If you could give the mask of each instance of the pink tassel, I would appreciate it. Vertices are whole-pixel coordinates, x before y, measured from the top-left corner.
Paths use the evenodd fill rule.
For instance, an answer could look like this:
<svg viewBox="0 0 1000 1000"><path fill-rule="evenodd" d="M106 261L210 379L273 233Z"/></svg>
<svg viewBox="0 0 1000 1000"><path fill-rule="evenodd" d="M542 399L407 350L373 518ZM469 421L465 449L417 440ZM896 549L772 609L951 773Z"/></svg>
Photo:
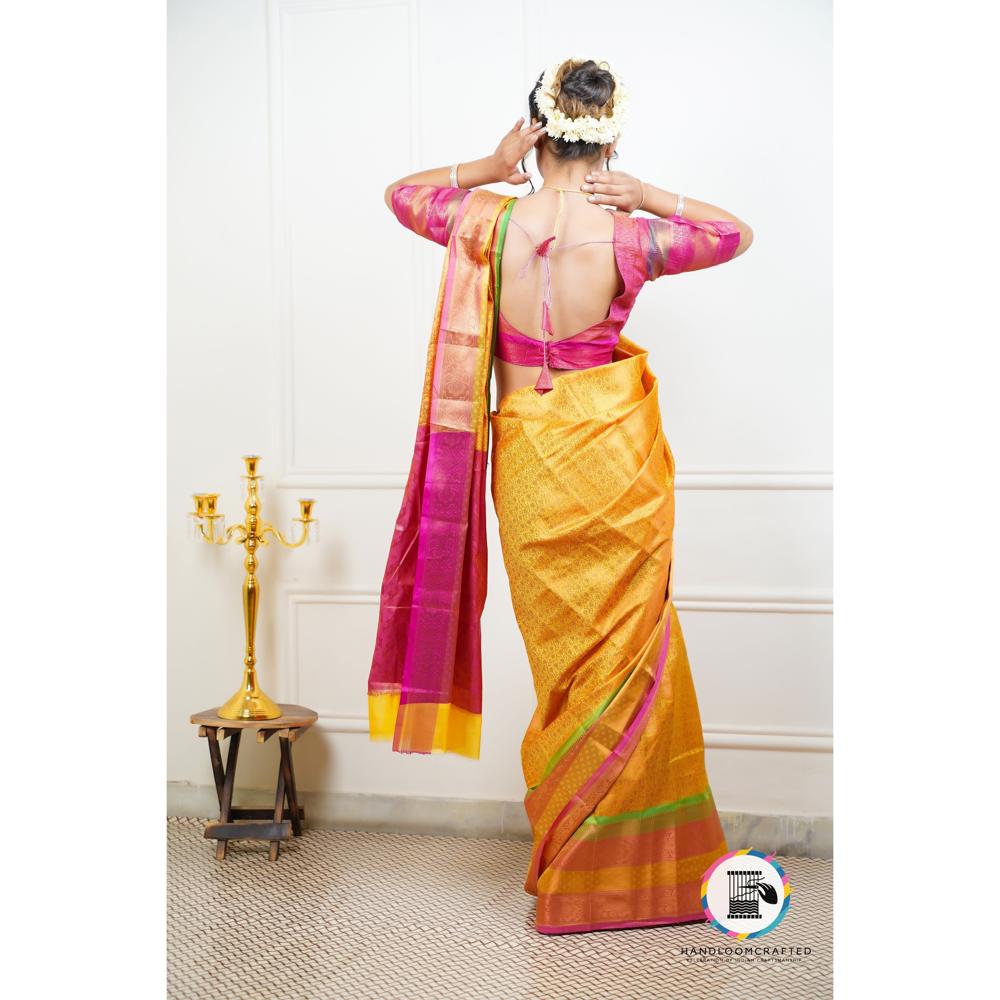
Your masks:
<svg viewBox="0 0 1000 1000"><path fill-rule="evenodd" d="M556 239L555 235L552 235L540 243L535 248L535 254L540 257L545 257L548 253L552 243Z"/></svg>
<svg viewBox="0 0 1000 1000"><path fill-rule="evenodd" d="M553 384L548 364L546 359L543 365L540 373L534 387L539 394L543 394L553 388Z"/></svg>

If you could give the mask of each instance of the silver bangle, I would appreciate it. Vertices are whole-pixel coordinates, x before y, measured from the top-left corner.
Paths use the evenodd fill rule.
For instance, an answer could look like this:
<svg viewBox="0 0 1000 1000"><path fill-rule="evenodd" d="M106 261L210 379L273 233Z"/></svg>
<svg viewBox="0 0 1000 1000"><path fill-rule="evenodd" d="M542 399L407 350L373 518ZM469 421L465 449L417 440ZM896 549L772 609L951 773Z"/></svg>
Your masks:
<svg viewBox="0 0 1000 1000"><path fill-rule="evenodd" d="M682 214L685 199L683 194L677 196L677 204L674 215L677 216L681 216Z"/></svg>
<svg viewBox="0 0 1000 1000"><path fill-rule="evenodd" d="M451 167L450 174L450 186L456 188L460 185L458 185L457 171L459 164L457 163Z"/></svg>

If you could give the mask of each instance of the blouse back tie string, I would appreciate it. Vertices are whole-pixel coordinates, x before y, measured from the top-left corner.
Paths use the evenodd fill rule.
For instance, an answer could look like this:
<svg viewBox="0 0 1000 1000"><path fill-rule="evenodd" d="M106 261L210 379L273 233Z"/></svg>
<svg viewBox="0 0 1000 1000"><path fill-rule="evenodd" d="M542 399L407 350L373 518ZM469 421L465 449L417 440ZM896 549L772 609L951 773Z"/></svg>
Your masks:
<svg viewBox="0 0 1000 1000"><path fill-rule="evenodd" d="M540 259L543 269L543 292L541 312L541 323L543 354L543 363L534 387L540 394L551 390L553 386L549 364L549 344L554 335L551 320L551 278L550 253L590 244L614 242L610 240L590 240L559 246L552 248L552 244L557 240L560 221L564 211L564 191L573 189L554 188L559 192L559 205L553 225L553 234L542 241L536 243L533 236L511 216L510 220L534 243L534 251L518 271L518 278L523 278L529 268Z"/></svg>

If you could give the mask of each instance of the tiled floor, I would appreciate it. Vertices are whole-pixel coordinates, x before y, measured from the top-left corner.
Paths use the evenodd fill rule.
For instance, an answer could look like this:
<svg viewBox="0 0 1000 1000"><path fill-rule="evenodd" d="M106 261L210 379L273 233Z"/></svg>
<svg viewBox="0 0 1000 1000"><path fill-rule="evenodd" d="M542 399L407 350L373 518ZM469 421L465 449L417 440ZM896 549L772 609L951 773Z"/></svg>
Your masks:
<svg viewBox="0 0 1000 1000"><path fill-rule="evenodd" d="M171 819L168 824L168 994L171 998L251 1000L319 1000L324 997L357 1000L609 1000L823 1000L831 995L831 927L832 861L780 858L793 888L791 908L779 927L746 946L811 949L811 954L774 956L725 954L685 955L682 948L731 949L739 947L705 923L545 937L533 929L534 899L522 890L530 846L523 842L309 829L289 844L276 864L268 862L266 845L234 842L224 863L214 860L214 842L202 838L202 820Z"/></svg>

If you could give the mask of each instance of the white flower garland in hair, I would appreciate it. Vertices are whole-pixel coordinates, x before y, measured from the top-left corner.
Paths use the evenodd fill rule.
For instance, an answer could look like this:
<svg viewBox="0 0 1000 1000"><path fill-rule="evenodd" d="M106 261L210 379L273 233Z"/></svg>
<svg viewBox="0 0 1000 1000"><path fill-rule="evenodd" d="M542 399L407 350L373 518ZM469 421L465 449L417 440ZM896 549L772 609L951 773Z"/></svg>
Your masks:
<svg viewBox="0 0 1000 1000"><path fill-rule="evenodd" d="M545 122L545 130L549 136L571 142L582 141L605 145L614 141L621 133L624 123L628 98L624 87L607 62L594 60L611 74L615 82L611 115L599 118L589 115L570 118L556 106L553 91L557 72L566 60L561 60L545 70L541 82L534 95L537 107ZM580 63L585 60L572 60Z"/></svg>

